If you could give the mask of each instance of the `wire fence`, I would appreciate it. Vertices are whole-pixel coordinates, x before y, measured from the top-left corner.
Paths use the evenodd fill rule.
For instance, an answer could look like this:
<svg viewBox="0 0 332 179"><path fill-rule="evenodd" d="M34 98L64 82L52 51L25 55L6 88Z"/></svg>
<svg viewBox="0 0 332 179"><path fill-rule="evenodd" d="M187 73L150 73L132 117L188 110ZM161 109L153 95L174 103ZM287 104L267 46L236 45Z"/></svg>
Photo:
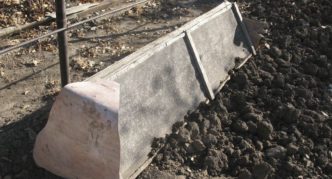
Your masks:
<svg viewBox="0 0 332 179"><path fill-rule="evenodd" d="M68 65L68 61L67 48L67 41L65 32L69 30L89 22L105 16L114 14L119 13L145 3L149 0L142 0L135 2L129 4L112 10L112 9L103 13L86 19L67 26L66 17L64 6L65 2L64 0L57 0L56 16L57 26L57 30L50 32L23 42L9 47L4 49L0 50L0 55L8 53L16 49L24 47L40 40L48 37L55 34L58 34L58 39L59 57L60 63L61 81L63 87L69 82Z"/></svg>

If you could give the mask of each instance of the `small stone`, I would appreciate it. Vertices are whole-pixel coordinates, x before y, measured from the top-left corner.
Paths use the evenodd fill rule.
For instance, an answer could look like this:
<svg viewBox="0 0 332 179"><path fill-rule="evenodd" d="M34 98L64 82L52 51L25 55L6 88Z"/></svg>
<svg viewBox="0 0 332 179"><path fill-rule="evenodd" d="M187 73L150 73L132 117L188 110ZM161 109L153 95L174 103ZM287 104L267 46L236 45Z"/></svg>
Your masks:
<svg viewBox="0 0 332 179"><path fill-rule="evenodd" d="M180 175L179 176L175 176L174 175L175 179L186 179L186 176L184 175Z"/></svg>
<svg viewBox="0 0 332 179"><path fill-rule="evenodd" d="M241 120L235 120L234 122L233 120L232 127L232 128L234 131L242 133L248 131L248 127L246 123L247 122L245 122Z"/></svg>
<svg viewBox="0 0 332 179"><path fill-rule="evenodd" d="M294 164L291 162L290 161L286 162L283 166L288 172L292 172L293 168L294 168Z"/></svg>
<svg viewBox="0 0 332 179"><path fill-rule="evenodd" d="M271 48L271 55L276 58L281 56L282 54L282 52L278 47L274 46Z"/></svg>
<svg viewBox="0 0 332 179"><path fill-rule="evenodd" d="M262 142L260 141L256 141L256 149L260 151L263 150L264 146Z"/></svg>
<svg viewBox="0 0 332 179"><path fill-rule="evenodd" d="M303 169L297 165L294 165L293 170L293 171L295 175L299 175L303 173Z"/></svg>
<svg viewBox="0 0 332 179"><path fill-rule="evenodd" d="M252 175L248 169L244 169L240 171L238 177L238 179L252 179L253 178Z"/></svg>
<svg viewBox="0 0 332 179"><path fill-rule="evenodd" d="M332 163L331 163L327 164L327 166L323 169L325 170L327 174L332 174Z"/></svg>
<svg viewBox="0 0 332 179"><path fill-rule="evenodd" d="M220 119L217 115L215 112L210 120L210 121L211 126L209 126L215 128L219 130L222 128L221 124L221 120Z"/></svg>
<svg viewBox="0 0 332 179"><path fill-rule="evenodd" d="M288 104L283 111L283 120L288 123L297 123L299 119L300 114L301 116L301 111L295 108L293 105L289 104Z"/></svg>
<svg viewBox="0 0 332 179"><path fill-rule="evenodd" d="M192 144L191 145L185 144L185 147L184 148L188 154L192 154L196 152ZM177 148L179 147L178 145Z"/></svg>
<svg viewBox="0 0 332 179"><path fill-rule="evenodd" d="M219 114L227 114L228 112L227 108L226 107L221 99L217 99L218 103L218 107L220 108L217 108Z"/></svg>
<svg viewBox="0 0 332 179"><path fill-rule="evenodd" d="M236 143L237 144L242 142L243 141L243 137L240 135L236 135L234 136L233 137L233 143Z"/></svg>
<svg viewBox="0 0 332 179"><path fill-rule="evenodd" d="M198 113L196 120L198 122L203 122L204 118L204 116L200 113Z"/></svg>
<svg viewBox="0 0 332 179"><path fill-rule="evenodd" d="M192 144L193 148L197 151L200 152L206 149L206 147L202 141L200 140L195 140Z"/></svg>
<svg viewBox="0 0 332 179"><path fill-rule="evenodd" d="M295 135L297 136L295 137L301 138L302 134L298 129L298 128L295 127L293 130Z"/></svg>
<svg viewBox="0 0 332 179"><path fill-rule="evenodd" d="M154 169L150 169L149 172L145 173L144 175L144 172L142 178L155 178L170 179L168 178L177 179L183 179L183 177L179 176L177 176L173 174L163 171L158 170L157 168L152 168ZM180 173L182 172L177 172ZM178 178L179 177L181 178Z"/></svg>
<svg viewBox="0 0 332 179"><path fill-rule="evenodd" d="M209 150L207 154L207 158L206 156L204 160L204 165L206 169L208 169L210 176L211 174L212 173L219 172L223 170L228 168L228 161L227 154L226 156L223 152L215 150Z"/></svg>
<svg viewBox="0 0 332 179"><path fill-rule="evenodd" d="M240 149L236 149L238 150L234 150L232 154L232 157L230 158L239 158L240 157L242 153Z"/></svg>
<svg viewBox="0 0 332 179"><path fill-rule="evenodd" d="M200 132L198 124L195 122L189 122L188 125L189 130L191 134L191 138L193 138L193 139L198 137Z"/></svg>
<svg viewBox="0 0 332 179"><path fill-rule="evenodd" d="M174 125L173 123L172 129L173 134L174 133L178 132L183 125L184 125L184 121L180 121L176 122Z"/></svg>
<svg viewBox="0 0 332 179"><path fill-rule="evenodd" d="M248 130L250 133L256 133L257 129L257 125L252 121L248 121L250 122L247 122Z"/></svg>
<svg viewBox="0 0 332 179"><path fill-rule="evenodd" d="M249 103L245 105L241 112L241 113L245 114L250 113L254 113L255 110L252 104Z"/></svg>
<svg viewBox="0 0 332 179"><path fill-rule="evenodd" d="M310 168L314 166L313 162L311 160L307 159L304 160L305 164L306 167L310 167Z"/></svg>
<svg viewBox="0 0 332 179"><path fill-rule="evenodd" d="M278 143L281 145L285 146L286 145L290 142L291 142L291 138L290 140L288 133L287 135L287 132L283 131L278 131L277 134Z"/></svg>
<svg viewBox="0 0 332 179"><path fill-rule="evenodd" d="M241 156L239 160L238 161L241 166L245 166L249 164L250 164L250 159L248 154Z"/></svg>
<svg viewBox="0 0 332 179"><path fill-rule="evenodd" d="M168 140L169 143L171 147L176 148L178 143L178 142L174 137L170 137Z"/></svg>
<svg viewBox="0 0 332 179"><path fill-rule="evenodd" d="M204 165L208 168L214 168L218 167L218 165L219 159L217 157L211 156L207 156L204 161Z"/></svg>
<svg viewBox="0 0 332 179"><path fill-rule="evenodd" d="M304 65L303 66L305 73L312 75L316 75L319 70L319 68L316 64L310 63L308 63Z"/></svg>
<svg viewBox="0 0 332 179"><path fill-rule="evenodd" d="M210 128L208 132L209 133L213 135L218 136L220 133L214 128Z"/></svg>
<svg viewBox="0 0 332 179"><path fill-rule="evenodd" d="M241 140L240 144L239 142L239 147L242 149L250 149L254 147L249 143L249 142L245 140Z"/></svg>
<svg viewBox="0 0 332 179"><path fill-rule="evenodd" d="M234 149L230 147L226 147L224 150L225 154L229 155L228 156L233 154L234 150Z"/></svg>
<svg viewBox="0 0 332 179"><path fill-rule="evenodd" d="M266 141L263 141L264 148L271 148L272 147L272 143L268 140L264 140Z"/></svg>
<svg viewBox="0 0 332 179"><path fill-rule="evenodd" d="M292 36L288 35L286 35L283 40L283 46L286 48L288 48L291 43L292 39Z"/></svg>
<svg viewBox="0 0 332 179"><path fill-rule="evenodd" d="M265 162L259 164L254 166L253 169L253 176L257 179L267 179L269 175L271 175L274 170L271 165Z"/></svg>
<svg viewBox="0 0 332 179"><path fill-rule="evenodd" d="M182 167L183 168L181 168L176 172L181 175L185 175L189 173Z"/></svg>
<svg viewBox="0 0 332 179"><path fill-rule="evenodd" d="M163 158L163 154L158 154L155 158L155 159L157 162L161 162Z"/></svg>
<svg viewBox="0 0 332 179"><path fill-rule="evenodd" d="M190 141L190 133L186 128L182 128L179 130L178 137L178 141L182 143L185 143Z"/></svg>
<svg viewBox="0 0 332 179"><path fill-rule="evenodd" d="M309 89L301 88L297 88L296 90L295 88L295 93L298 94L296 95L305 99L311 99L313 96L312 90L311 92Z"/></svg>
<svg viewBox="0 0 332 179"><path fill-rule="evenodd" d="M202 125L199 127L201 127L200 130L201 128L200 132L203 134L206 134L208 130L210 127L210 121L206 119L204 119Z"/></svg>
<svg viewBox="0 0 332 179"><path fill-rule="evenodd" d="M278 58L274 61L281 67L290 67L290 62L287 61L281 58Z"/></svg>
<svg viewBox="0 0 332 179"><path fill-rule="evenodd" d="M299 147L292 143L290 143L287 147L287 153L290 155L292 155L296 153L299 149Z"/></svg>
<svg viewBox="0 0 332 179"><path fill-rule="evenodd" d="M321 136L327 138L331 138L332 136L332 131L331 127L327 126L329 125L325 125L321 127L320 134Z"/></svg>
<svg viewBox="0 0 332 179"><path fill-rule="evenodd" d="M265 154L267 157L274 158L281 158L285 157L286 153L286 149L284 147L280 146L275 146L277 147L270 148L266 150L265 149Z"/></svg>
<svg viewBox="0 0 332 179"><path fill-rule="evenodd" d="M228 117L224 117L224 119L223 117L221 121L223 126L228 128L232 123L232 120ZM225 130L225 128L222 129Z"/></svg>
<svg viewBox="0 0 332 179"><path fill-rule="evenodd" d="M250 121L257 122L262 121L262 116L254 113L248 113L243 116L243 117L246 121Z"/></svg>
<svg viewBox="0 0 332 179"><path fill-rule="evenodd" d="M248 87L249 80L247 74L243 72L241 72L237 74L236 75L234 78L235 83L236 82L240 89L242 89Z"/></svg>
<svg viewBox="0 0 332 179"><path fill-rule="evenodd" d="M241 91L238 91L230 97L233 107L239 109L243 109L245 107L246 103L246 97L247 97L245 93L240 90Z"/></svg>
<svg viewBox="0 0 332 179"><path fill-rule="evenodd" d="M298 152L302 155L306 156L307 155L311 153L309 152L311 152L309 147L307 146L302 146L304 145L300 146Z"/></svg>
<svg viewBox="0 0 332 179"><path fill-rule="evenodd" d="M211 134L208 134L207 136L203 138L203 141L206 146L210 147L217 143L218 142L217 137Z"/></svg>
<svg viewBox="0 0 332 179"><path fill-rule="evenodd" d="M271 138L271 135L273 131L273 127L272 124L266 121L262 121L258 123L257 126L257 132L260 137L264 139L268 139Z"/></svg>
<svg viewBox="0 0 332 179"><path fill-rule="evenodd" d="M276 87L283 88L284 88L285 84L285 79L283 75L281 74L279 74L274 78L273 83Z"/></svg>

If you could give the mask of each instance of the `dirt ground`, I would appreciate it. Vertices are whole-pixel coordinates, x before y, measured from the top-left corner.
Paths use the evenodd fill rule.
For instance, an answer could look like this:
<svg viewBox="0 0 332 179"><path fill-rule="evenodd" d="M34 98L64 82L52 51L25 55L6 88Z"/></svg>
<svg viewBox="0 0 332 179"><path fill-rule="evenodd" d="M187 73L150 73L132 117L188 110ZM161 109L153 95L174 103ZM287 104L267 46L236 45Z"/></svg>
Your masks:
<svg viewBox="0 0 332 179"><path fill-rule="evenodd" d="M253 58L239 70L235 72L215 100L208 105L203 104L197 109L188 113L183 122L174 126L174 133L161 140L164 146L153 162L138 178L255 178L259 179L276 178L332 178L332 43L332 3L328 0L291 0L279 1L239 0L238 3L244 16L264 21L269 27L257 56ZM32 149L36 135L46 123L47 116L54 99L60 88L59 71L55 36L35 45L0 56L0 179L23 178L60 178L36 166L32 158ZM90 23L68 33L70 43L71 75L72 81L81 81L155 39L173 30L182 24L221 2L202 0L193 4L177 3L173 1L153 1L144 7L131 10L118 17L108 18ZM22 41L35 35L45 33L53 24L49 25L0 40L0 48Z"/></svg>
<svg viewBox="0 0 332 179"><path fill-rule="evenodd" d="M0 179L23 178L59 178L36 166L32 157L32 150L36 135L46 123L49 111L56 95L60 90L59 66L56 43L56 35L37 43L1 56L0 58ZM198 16L216 5L216 2L203 3L184 3L178 4L174 2L158 1L151 1L145 5L131 9L116 17L108 17L91 22L68 32L69 42L70 70L70 77L72 82L81 81L150 42L167 33L172 31L191 19ZM55 23L50 23L35 29L29 30L0 39L0 49L4 48L45 33L55 28ZM71 23L78 21L80 19L73 19Z"/></svg>

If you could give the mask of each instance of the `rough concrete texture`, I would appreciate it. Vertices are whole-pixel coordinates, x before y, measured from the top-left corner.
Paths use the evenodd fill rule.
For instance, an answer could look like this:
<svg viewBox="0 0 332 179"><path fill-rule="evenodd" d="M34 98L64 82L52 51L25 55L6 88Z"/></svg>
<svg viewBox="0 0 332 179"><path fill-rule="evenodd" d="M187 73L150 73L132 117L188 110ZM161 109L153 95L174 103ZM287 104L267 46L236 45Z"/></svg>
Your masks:
<svg viewBox="0 0 332 179"><path fill-rule="evenodd" d="M62 91L53 105L47 125L40 133L37 138L34 150L34 158L37 164L59 175L69 178L79 178L84 179L95 178L109 178L110 175L113 178L119 178L119 162L120 158L119 153L120 148L119 143L118 125L119 91L119 86L116 82L104 81L99 83L83 82L75 83L67 85Z"/></svg>
<svg viewBox="0 0 332 179"><path fill-rule="evenodd" d="M179 38L171 44L162 50L157 52L153 55L129 70L113 79L121 84L121 91L119 119L119 129L121 145L121 157L122 157L120 170L126 173L131 174L136 167L131 167L140 165L148 158L147 155L152 149L149 145L154 137L161 137L170 132L171 124L182 118L186 114L188 110L197 107L200 102L205 100L204 93L204 88L200 84L202 81L194 67L193 59L183 38ZM235 64L235 58L247 58L250 54L247 44L245 46L245 39L240 30L234 15L229 5L226 11L221 13L219 11L215 14L207 21L198 26L191 32L205 69L208 71L208 78L213 81L212 87L215 91L219 86L227 77L230 70L234 68ZM138 148L141 150L133 150L133 148Z"/></svg>
<svg viewBox="0 0 332 179"><path fill-rule="evenodd" d="M217 89L221 83L226 79L230 70L235 67L235 58L247 58L250 54L241 31L237 30L239 26L231 8L232 4L227 2L218 7L167 36L160 42L154 42L123 60L122 65L115 64L112 73L109 68L94 76L89 81L101 80L104 82L112 80L120 84L119 111L111 111L119 114L117 123L120 146L120 151L114 149L106 152L109 147L119 145L111 142L103 144L89 143L86 147L97 148L107 153L98 153L95 159L99 158L106 163L114 161L109 167L111 171L115 171L114 167L119 168L119 174L109 173L108 177L130 178L139 173L138 169L148 161L151 148L150 144L155 137L161 137L170 132L172 124L182 118L189 109L193 109L198 106L200 102L206 99L202 85L202 81L193 62L193 58L184 39L184 31L191 30L195 45L203 59L203 67L209 70L208 78L213 81L213 89ZM77 131L89 133L91 127L84 128L71 122L84 120L79 116L88 112L74 108L68 107L68 111L73 110L73 114L58 119L55 115L52 120L68 120L67 125L73 133ZM79 171L78 166L69 166L65 169L69 172L63 174L61 170L53 170L62 163L53 163L52 166L42 166L62 176L71 177ZM80 162L84 159L84 155L78 160L67 155L58 156L59 160L68 160L73 163ZM61 127L51 123L46 128L51 133ZM79 176L83 178L100 171L91 168L88 172ZM52 144L60 150L59 146L64 145L60 140ZM98 135L107 135L116 131L102 131ZM88 119L99 123L100 119L96 116ZM104 94L105 99L114 100L112 95ZM194 146L199 150L203 147L199 142ZM105 156L116 156L120 159L109 158L105 160ZM55 150L49 153L52 159L54 153L60 152ZM99 94L100 90L96 87L94 93ZM51 135L43 131L41 135ZM100 103L96 101L91 107ZM72 96L76 96L74 88ZM86 98L83 93L80 98ZM86 161L92 160L87 156ZM78 87L77 92L82 91ZM91 95L90 91L85 95ZM40 147L37 141L37 149ZM106 107L105 112L110 110ZM75 153L68 148L69 152ZM217 26L221 28L211 28ZM216 140L211 137L211 141ZM81 171L87 169L83 167Z"/></svg>

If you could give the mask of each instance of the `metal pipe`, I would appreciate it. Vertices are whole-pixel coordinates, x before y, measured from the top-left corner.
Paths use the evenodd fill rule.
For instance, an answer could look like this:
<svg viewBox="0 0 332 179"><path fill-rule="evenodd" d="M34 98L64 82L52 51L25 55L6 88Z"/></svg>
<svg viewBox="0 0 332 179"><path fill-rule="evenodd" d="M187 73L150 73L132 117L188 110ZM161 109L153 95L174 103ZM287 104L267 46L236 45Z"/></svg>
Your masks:
<svg viewBox="0 0 332 179"><path fill-rule="evenodd" d="M60 67L61 79L61 83L62 87L63 87L69 83L69 63L68 50L67 46L68 46L66 31L60 31L62 32L58 32L57 41L58 39L58 47L59 53ZM65 0L55 0L56 12L56 18L57 28L59 29L68 27L67 26L67 22L65 8Z"/></svg>
<svg viewBox="0 0 332 179"><path fill-rule="evenodd" d="M144 3L148 1L149 0L144 0L137 2L129 4L129 5L113 10L107 12L93 17L67 26L68 27L61 28L40 36L26 41L13 46L7 48L2 50L0 50L0 55L7 53L13 50L24 46L39 40L58 33L61 32L71 29L77 26L81 25L85 23L99 18L107 15L117 13L131 8ZM57 1L59 0L55 0Z"/></svg>

